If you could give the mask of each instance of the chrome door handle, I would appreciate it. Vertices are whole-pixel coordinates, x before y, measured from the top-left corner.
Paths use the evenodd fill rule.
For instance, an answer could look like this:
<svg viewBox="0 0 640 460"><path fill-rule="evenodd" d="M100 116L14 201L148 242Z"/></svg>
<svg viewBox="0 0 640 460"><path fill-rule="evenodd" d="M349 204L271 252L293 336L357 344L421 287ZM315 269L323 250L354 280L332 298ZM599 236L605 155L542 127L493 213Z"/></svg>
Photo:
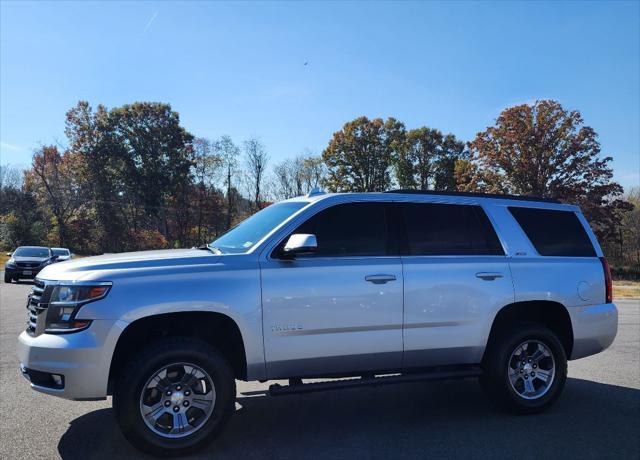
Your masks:
<svg viewBox="0 0 640 460"><path fill-rule="evenodd" d="M384 274L381 274L377 275L369 275L365 277L366 282L371 282L375 284L384 284L391 281L395 281L397 276L393 275Z"/></svg>
<svg viewBox="0 0 640 460"><path fill-rule="evenodd" d="M492 280L503 277L503 274L498 272L478 272L477 274L476 272L476 277L487 281Z"/></svg>

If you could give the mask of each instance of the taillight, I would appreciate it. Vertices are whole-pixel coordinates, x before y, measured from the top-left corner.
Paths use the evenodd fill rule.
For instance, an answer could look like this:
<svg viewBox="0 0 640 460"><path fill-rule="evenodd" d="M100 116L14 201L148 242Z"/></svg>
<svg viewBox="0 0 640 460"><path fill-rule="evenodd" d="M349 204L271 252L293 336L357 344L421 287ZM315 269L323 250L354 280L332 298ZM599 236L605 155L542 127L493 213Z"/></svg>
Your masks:
<svg viewBox="0 0 640 460"><path fill-rule="evenodd" d="M613 299L612 284L612 280L610 267L605 257L600 257L600 261L601 261L604 273L605 281L605 291L606 303L612 303Z"/></svg>

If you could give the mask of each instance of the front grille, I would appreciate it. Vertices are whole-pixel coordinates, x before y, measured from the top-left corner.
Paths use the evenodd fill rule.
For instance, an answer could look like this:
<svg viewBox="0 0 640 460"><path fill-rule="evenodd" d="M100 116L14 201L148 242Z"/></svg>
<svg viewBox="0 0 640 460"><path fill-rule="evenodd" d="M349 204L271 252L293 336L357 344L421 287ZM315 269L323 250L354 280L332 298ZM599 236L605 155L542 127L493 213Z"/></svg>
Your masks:
<svg viewBox="0 0 640 460"><path fill-rule="evenodd" d="M45 315L48 304L48 296L50 296L50 292L47 292L47 287L45 283L36 279L34 285L30 294L29 294L27 306L28 313L27 332L33 335L37 335L39 333L38 326L38 319L42 314L42 325L44 322L44 313Z"/></svg>
<svg viewBox="0 0 640 460"><path fill-rule="evenodd" d="M36 262L16 262L16 265L21 268L36 268L40 266L40 263Z"/></svg>

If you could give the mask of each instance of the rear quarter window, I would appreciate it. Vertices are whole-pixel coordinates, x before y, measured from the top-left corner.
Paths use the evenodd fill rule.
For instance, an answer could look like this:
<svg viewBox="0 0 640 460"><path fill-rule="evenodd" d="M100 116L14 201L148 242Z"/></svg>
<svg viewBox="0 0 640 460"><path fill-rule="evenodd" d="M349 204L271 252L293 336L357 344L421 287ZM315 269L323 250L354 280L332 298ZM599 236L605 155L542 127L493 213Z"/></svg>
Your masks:
<svg viewBox="0 0 640 460"><path fill-rule="evenodd" d="M554 210L517 207L508 207L510 212L516 220L540 255L545 256L588 257L595 257L596 253L589 237L580 221L574 212Z"/></svg>

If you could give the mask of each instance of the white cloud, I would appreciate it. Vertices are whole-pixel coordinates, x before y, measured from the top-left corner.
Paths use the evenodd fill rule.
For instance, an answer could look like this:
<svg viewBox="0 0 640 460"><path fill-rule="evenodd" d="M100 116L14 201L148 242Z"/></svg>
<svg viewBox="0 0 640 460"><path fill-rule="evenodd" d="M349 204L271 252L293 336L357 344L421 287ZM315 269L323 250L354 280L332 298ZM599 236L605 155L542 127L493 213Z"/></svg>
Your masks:
<svg viewBox="0 0 640 460"><path fill-rule="evenodd" d="M16 152L24 150L23 148L17 145L4 142L0 142L0 146L3 150L4 149L11 151Z"/></svg>
<svg viewBox="0 0 640 460"><path fill-rule="evenodd" d="M144 32L146 32L149 28L156 18L158 14L158 10L156 10L149 20L144 29Z"/></svg>

